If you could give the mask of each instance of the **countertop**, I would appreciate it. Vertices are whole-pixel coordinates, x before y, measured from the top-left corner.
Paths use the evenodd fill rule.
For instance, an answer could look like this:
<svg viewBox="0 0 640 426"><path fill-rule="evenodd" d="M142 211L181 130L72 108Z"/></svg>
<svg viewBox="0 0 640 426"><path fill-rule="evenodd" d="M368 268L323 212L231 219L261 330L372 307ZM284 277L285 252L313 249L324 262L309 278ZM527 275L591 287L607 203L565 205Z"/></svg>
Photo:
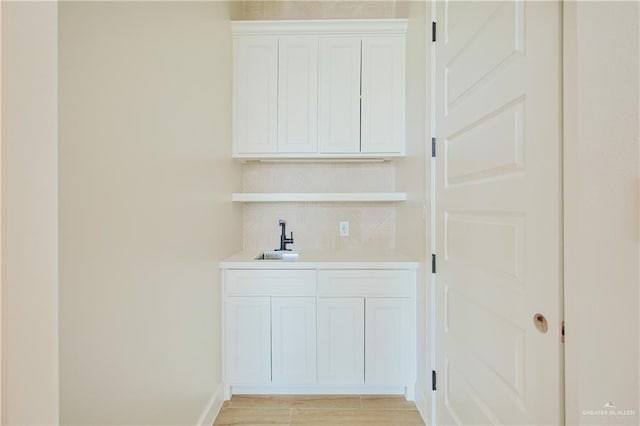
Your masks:
<svg viewBox="0 0 640 426"><path fill-rule="evenodd" d="M418 269L419 261L415 258L393 250L351 250L301 251L298 260L256 260L255 258L260 254L260 250L247 250L235 254L223 260L220 264L220 269Z"/></svg>

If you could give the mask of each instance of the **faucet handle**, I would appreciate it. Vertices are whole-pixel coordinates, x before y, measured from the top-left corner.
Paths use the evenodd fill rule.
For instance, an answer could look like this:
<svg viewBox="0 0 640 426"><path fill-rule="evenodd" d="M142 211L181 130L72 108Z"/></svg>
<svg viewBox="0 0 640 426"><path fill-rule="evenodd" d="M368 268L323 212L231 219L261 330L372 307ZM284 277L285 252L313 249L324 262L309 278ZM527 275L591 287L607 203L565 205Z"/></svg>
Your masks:
<svg viewBox="0 0 640 426"><path fill-rule="evenodd" d="M278 224L281 225L285 224L286 223L285 220L281 219L279 219Z"/></svg>

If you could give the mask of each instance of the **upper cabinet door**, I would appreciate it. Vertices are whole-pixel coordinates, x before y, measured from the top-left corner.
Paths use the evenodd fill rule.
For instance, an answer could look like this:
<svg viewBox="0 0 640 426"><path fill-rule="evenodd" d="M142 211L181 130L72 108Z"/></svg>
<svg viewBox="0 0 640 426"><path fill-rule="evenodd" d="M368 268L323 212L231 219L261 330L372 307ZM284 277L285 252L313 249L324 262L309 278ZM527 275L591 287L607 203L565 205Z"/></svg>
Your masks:
<svg viewBox="0 0 640 426"><path fill-rule="evenodd" d="M278 60L278 42L276 37L243 37L234 40L234 97L233 122L234 154L251 153L273 153L277 151L277 92Z"/></svg>
<svg viewBox="0 0 640 426"><path fill-rule="evenodd" d="M324 38L319 40L319 83L318 106L318 141L320 153L356 153L360 151L360 67L361 39L353 38Z"/></svg>
<svg viewBox="0 0 640 426"><path fill-rule="evenodd" d="M277 151L283 153L312 153L317 151L317 104L318 82L318 38L287 37L279 39L278 102L278 136Z"/></svg>
<svg viewBox="0 0 640 426"><path fill-rule="evenodd" d="M362 98L361 133L361 153L397 153L404 154L405 122L405 37L369 37L362 40Z"/></svg>

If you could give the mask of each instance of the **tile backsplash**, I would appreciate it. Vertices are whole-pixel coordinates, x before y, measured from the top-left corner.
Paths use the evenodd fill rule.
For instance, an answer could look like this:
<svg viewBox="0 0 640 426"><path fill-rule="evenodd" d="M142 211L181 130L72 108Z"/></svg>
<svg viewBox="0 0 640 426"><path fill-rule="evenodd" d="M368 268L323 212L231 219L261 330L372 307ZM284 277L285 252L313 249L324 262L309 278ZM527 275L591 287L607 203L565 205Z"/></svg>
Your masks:
<svg viewBox="0 0 640 426"><path fill-rule="evenodd" d="M391 192L395 190L395 168L392 162L376 162L374 163L247 163L243 168L243 192Z"/></svg>
<svg viewBox="0 0 640 426"><path fill-rule="evenodd" d="M277 248L280 230L277 220L282 219L287 220L287 234L293 230L295 241L292 248L299 250L345 249L363 248L378 249L395 249L395 227L396 209L394 203L328 203L297 203L244 203L243 208L243 245L246 250L263 250ZM395 167L392 162L378 163L249 163L243 166L243 192L395 192ZM349 221L351 234L347 237L339 236L339 221Z"/></svg>
<svg viewBox="0 0 640 426"><path fill-rule="evenodd" d="M390 18L406 16L407 1L361 1L328 0L314 1L260 0L240 0L233 2L232 19L258 20L281 19L294 19L361 18Z"/></svg>

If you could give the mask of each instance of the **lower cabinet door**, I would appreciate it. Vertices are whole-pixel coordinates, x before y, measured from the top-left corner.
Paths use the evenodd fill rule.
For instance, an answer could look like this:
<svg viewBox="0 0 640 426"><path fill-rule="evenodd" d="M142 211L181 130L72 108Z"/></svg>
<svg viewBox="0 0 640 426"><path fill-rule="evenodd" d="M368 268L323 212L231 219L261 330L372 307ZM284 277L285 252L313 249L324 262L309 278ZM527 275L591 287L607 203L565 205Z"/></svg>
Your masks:
<svg viewBox="0 0 640 426"><path fill-rule="evenodd" d="M360 385L364 384L364 298L318 298L318 384L345 384Z"/></svg>
<svg viewBox="0 0 640 426"><path fill-rule="evenodd" d="M406 384L409 379L411 368L412 352L411 337L413 328L411 318L411 304L410 299L376 298L367 298L365 312L365 369L366 385L399 385Z"/></svg>
<svg viewBox="0 0 640 426"><path fill-rule="evenodd" d="M225 379L228 383L241 384L263 384L270 383L271 379L270 297L227 297L226 302L225 321L226 333L225 337L226 347L225 357L226 373Z"/></svg>
<svg viewBox="0 0 640 426"><path fill-rule="evenodd" d="M272 384L312 384L316 382L316 297L273 297L271 301L272 317Z"/></svg>

